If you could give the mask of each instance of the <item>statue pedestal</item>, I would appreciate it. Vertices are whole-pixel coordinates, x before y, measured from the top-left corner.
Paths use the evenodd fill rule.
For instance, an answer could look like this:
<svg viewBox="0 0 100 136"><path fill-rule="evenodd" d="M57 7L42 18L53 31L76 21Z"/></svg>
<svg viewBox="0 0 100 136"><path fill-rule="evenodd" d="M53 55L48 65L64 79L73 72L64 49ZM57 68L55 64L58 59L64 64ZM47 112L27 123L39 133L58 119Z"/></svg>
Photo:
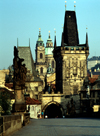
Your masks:
<svg viewBox="0 0 100 136"><path fill-rule="evenodd" d="M22 88L19 88L15 89L15 103L13 105L12 112L24 112L26 109L26 105L24 96L24 92L22 91L25 91L20 89Z"/></svg>
<svg viewBox="0 0 100 136"><path fill-rule="evenodd" d="M19 103L14 103L13 106L12 110L13 108L12 112L24 112L26 109L26 104L25 103L21 103L17 104Z"/></svg>

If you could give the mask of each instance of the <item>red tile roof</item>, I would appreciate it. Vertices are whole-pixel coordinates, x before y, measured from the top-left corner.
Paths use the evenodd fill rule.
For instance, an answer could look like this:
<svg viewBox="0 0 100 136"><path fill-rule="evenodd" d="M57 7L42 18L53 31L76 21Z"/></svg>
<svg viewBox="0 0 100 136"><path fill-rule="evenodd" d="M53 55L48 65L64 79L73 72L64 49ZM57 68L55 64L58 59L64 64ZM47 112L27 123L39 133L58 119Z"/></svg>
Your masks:
<svg viewBox="0 0 100 136"><path fill-rule="evenodd" d="M89 78L90 83L94 83L98 78Z"/></svg>
<svg viewBox="0 0 100 136"><path fill-rule="evenodd" d="M37 105L41 104L41 102L33 98L27 97L26 100L26 105L32 105L37 104Z"/></svg>
<svg viewBox="0 0 100 136"><path fill-rule="evenodd" d="M87 77L90 77L91 76L88 72L87 75Z"/></svg>
<svg viewBox="0 0 100 136"><path fill-rule="evenodd" d="M92 75L92 78L97 78L97 80L99 75Z"/></svg>

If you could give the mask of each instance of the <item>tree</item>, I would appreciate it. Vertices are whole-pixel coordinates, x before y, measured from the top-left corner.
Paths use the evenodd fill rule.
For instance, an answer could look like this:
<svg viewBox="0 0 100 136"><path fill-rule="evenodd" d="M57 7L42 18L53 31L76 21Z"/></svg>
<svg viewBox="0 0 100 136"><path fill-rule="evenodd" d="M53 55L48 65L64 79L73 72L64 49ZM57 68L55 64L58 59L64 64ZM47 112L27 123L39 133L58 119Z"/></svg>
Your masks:
<svg viewBox="0 0 100 136"><path fill-rule="evenodd" d="M11 101L9 93L3 90L1 91L0 92L0 104L4 113L2 114L6 115L10 114L11 110Z"/></svg>

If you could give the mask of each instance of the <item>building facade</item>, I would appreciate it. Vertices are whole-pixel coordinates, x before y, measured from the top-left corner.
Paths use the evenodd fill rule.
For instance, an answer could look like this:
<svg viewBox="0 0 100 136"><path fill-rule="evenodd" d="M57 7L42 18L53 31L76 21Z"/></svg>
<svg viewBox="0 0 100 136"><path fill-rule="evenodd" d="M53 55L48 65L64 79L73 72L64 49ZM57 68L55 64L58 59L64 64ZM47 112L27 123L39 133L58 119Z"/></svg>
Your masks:
<svg viewBox="0 0 100 136"><path fill-rule="evenodd" d="M88 66L87 64L88 68L88 70L95 66L95 65L100 64L100 56L97 57L95 56L92 57L87 59Z"/></svg>

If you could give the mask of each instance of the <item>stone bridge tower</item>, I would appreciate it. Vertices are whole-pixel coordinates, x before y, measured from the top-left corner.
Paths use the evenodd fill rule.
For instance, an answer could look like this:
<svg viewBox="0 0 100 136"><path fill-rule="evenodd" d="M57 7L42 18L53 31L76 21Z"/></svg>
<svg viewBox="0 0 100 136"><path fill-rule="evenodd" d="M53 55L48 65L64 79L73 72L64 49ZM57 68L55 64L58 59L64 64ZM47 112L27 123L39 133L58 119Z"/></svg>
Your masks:
<svg viewBox="0 0 100 136"><path fill-rule="evenodd" d="M80 102L79 89L80 91L87 74L87 58L89 54L88 37L86 33L86 43L84 44L79 44L79 40L78 36L77 25L76 15L75 11L66 11L65 14L64 26L62 34L61 46L57 46L56 43L56 37L55 35L54 48L53 54L56 62L56 93L47 94L49 93L47 92L44 94L42 94L42 111L44 111L44 115L46 115L46 114L50 117L55 117L55 115L59 117L63 116L61 115L66 115L69 102L71 102L72 98L75 103L75 109L76 113L79 113L80 111ZM51 112L51 116L50 114Z"/></svg>
<svg viewBox="0 0 100 136"><path fill-rule="evenodd" d="M65 17L64 26L62 34L62 39L61 46L58 46L58 48L55 44L54 55L54 56L56 63L56 88L58 92L59 90L62 94L66 95L69 95L78 94L81 89L84 80L87 75L87 58L89 54L88 37L86 33L86 43L84 44L79 44L79 42L77 26L76 14L75 11L66 11L65 13Z"/></svg>

